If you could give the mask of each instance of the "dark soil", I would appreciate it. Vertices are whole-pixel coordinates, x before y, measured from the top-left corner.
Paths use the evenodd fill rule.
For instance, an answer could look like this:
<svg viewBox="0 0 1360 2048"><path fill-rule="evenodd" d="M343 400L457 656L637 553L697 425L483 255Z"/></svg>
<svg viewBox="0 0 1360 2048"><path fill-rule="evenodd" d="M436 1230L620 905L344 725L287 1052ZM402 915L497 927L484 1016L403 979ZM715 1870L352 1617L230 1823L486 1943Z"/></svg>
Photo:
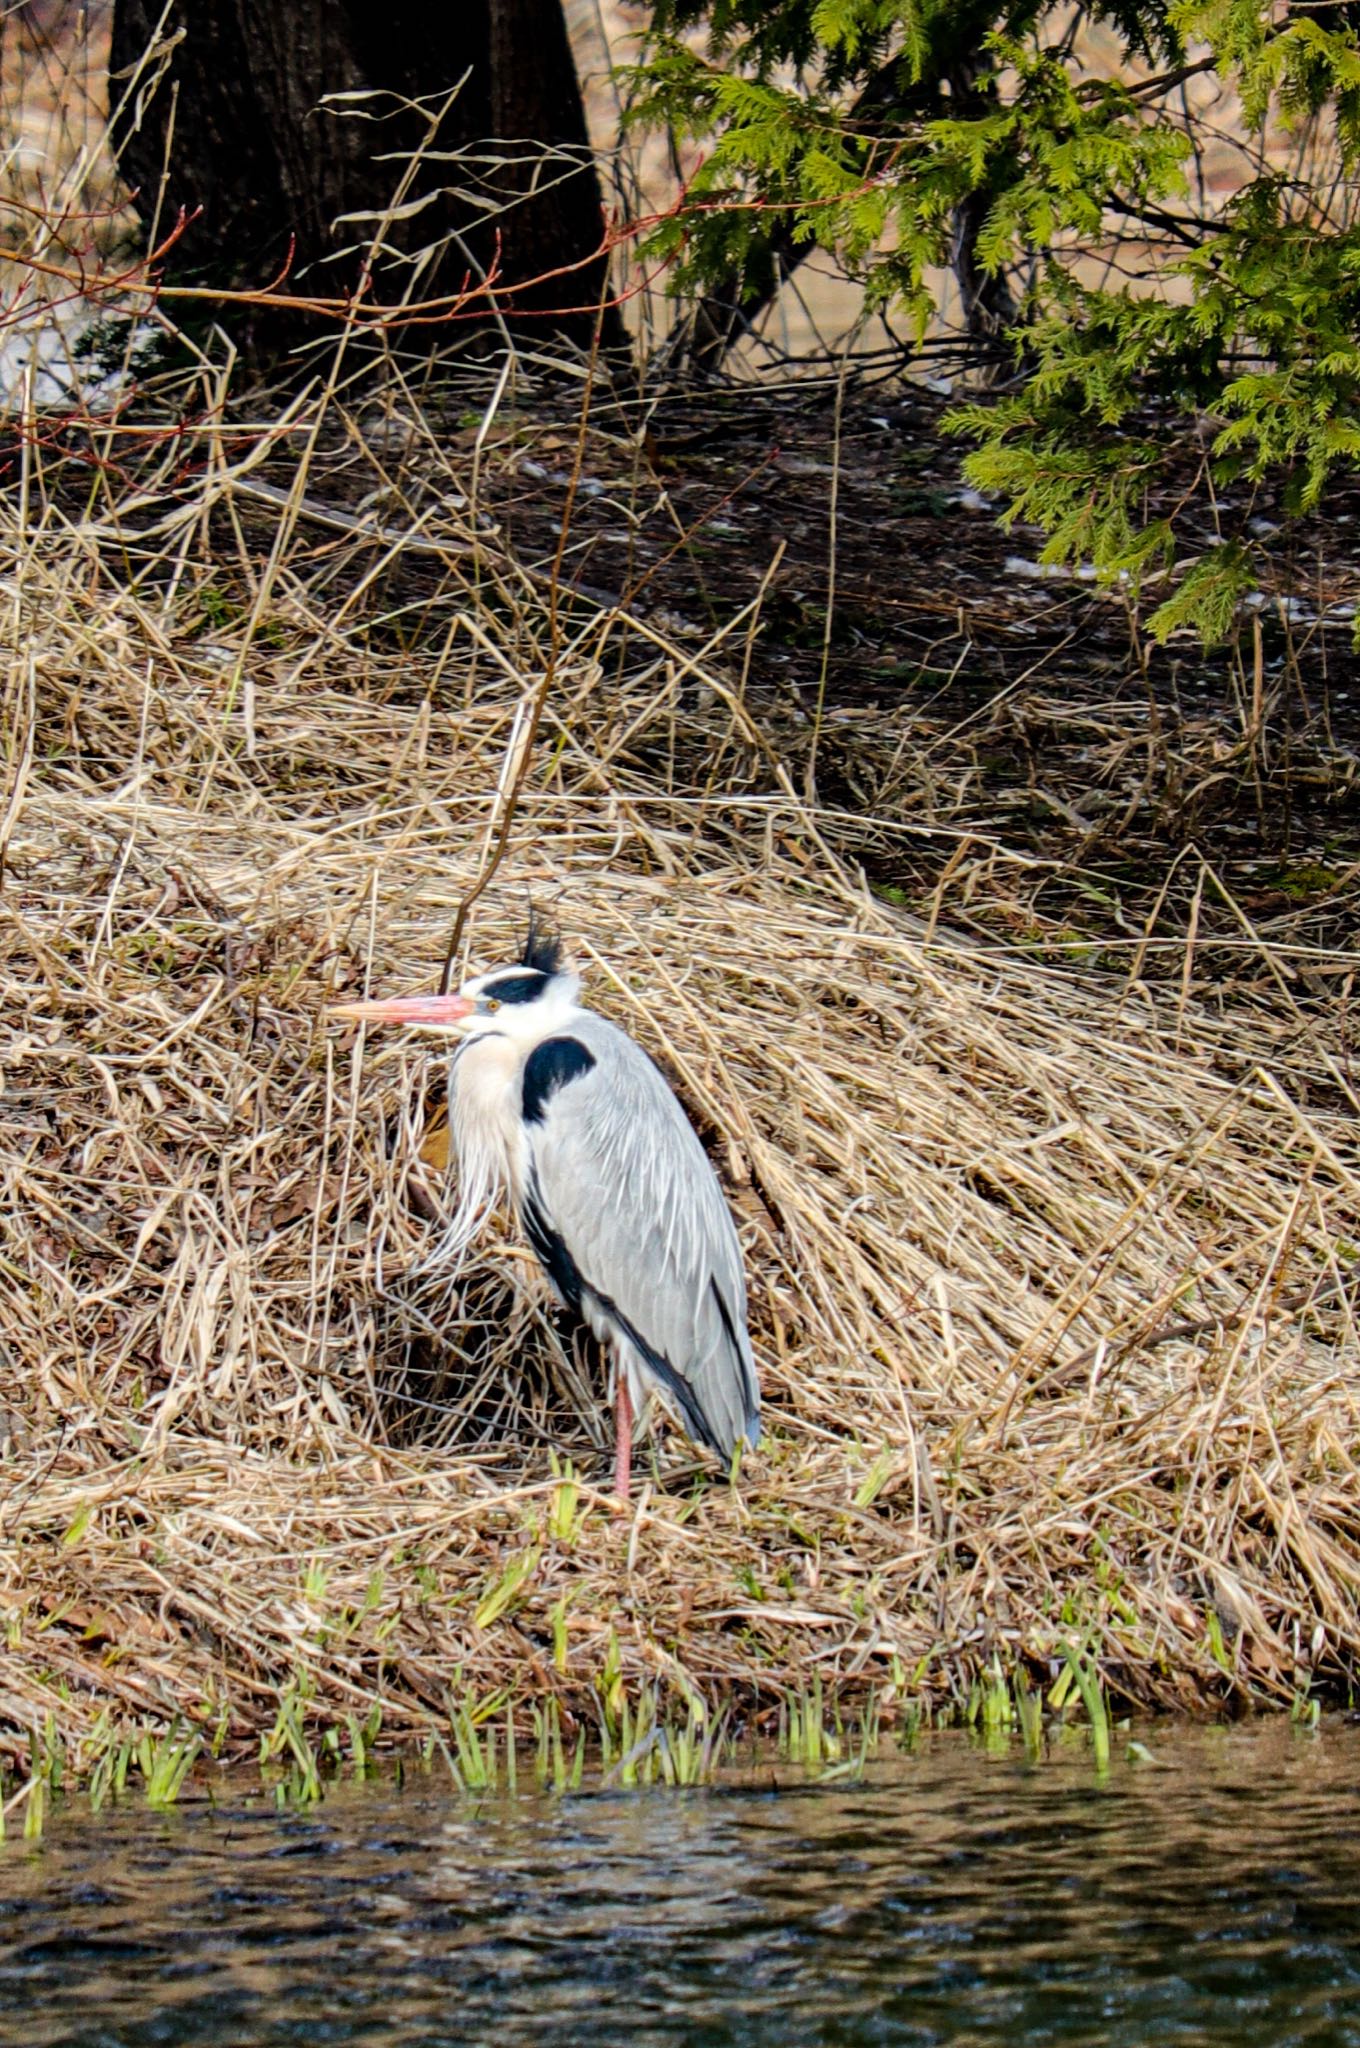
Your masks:
<svg viewBox="0 0 1360 2048"><path fill-rule="evenodd" d="M1255 522L1262 598L1229 647L1205 652L1193 636L1157 646L1125 598L1068 572L1041 574L1036 529L1002 530L997 511L963 486L960 447L939 431L946 400L914 387L847 393L838 422L834 393L795 387L777 394L730 390L664 399L650 413L640 452L592 436L571 524L570 580L595 602L627 601L680 636L700 641L754 599L768 576L745 692L751 709L777 724L781 749L797 763L815 743L818 796L864 819L863 862L875 884L924 902L966 835L1041 864L1026 894L1045 922L1139 930L1175 856L1186 855L1168 901L1198 902L1205 930L1239 923L1203 870L1205 862L1254 925L1298 945L1345 946L1354 938L1360 876L1360 672L1346 610L1360 601L1360 480L1333 491L1324 516L1288 531L1267 499L1217 509ZM570 424L518 422L524 452L495 487L495 510L520 557L551 563L572 456ZM884 843L873 824L890 818L915 829Z"/></svg>
<svg viewBox="0 0 1360 2048"><path fill-rule="evenodd" d="M1180 968L1187 930L1198 948L1197 974L1236 977L1256 940L1291 951L1303 992L1325 998L1346 979L1360 901L1360 672L1348 614L1360 599L1360 479L1333 489L1324 516L1290 527L1265 495L1218 500L1217 516L1247 532L1258 555L1261 597L1229 646L1206 652L1191 635L1157 646L1124 594L1037 564L1043 536L1029 527L1003 531L997 509L963 486L961 447L940 431L945 397L904 383L836 392L821 385L711 389L640 401L597 395L571 510L559 590L569 616L619 606L694 652L759 596L759 613L704 660L742 699L769 745L839 818L833 836L881 892L952 922L977 922L1055 958L1087 959L1093 945L1147 973ZM303 523L336 601L373 571L375 550L471 477L487 386L479 381L421 395L439 450L402 426L410 402L356 394L347 435L332 434L309 468ZM572 383L501 408L479 454L479 513L489 561L513 561L545 585L553 570L578 442L580 386ZM418 548L397 554L363 599L370 632L411 652L410 689L420 692L453 605L495 600L473 561ZM237 534L260 565L276 534L278 506L237 500L207 609L228 602ZM706 785L713 762L712 723L696 716L681 769ZM281 494L294 483L297 437L253 475ZM653 644L617 631L611 659L650 658ZM329 509L356 529L338 538L321 515ZM1181 513L1189 546L1214 538Z"/></svg>

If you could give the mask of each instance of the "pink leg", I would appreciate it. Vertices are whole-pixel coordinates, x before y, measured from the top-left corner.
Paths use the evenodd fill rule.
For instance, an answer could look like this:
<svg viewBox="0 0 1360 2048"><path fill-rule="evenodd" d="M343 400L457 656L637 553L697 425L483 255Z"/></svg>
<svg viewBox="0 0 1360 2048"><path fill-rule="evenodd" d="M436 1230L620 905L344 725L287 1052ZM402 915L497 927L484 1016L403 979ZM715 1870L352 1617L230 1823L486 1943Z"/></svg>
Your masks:
<svg viewBox="0 0 1360 2048"><path fill-rule="evenodd" d="M616 1392L616 1447L614 1491L618 1498L626 1501L630 1494L632 1417L625 1375L619 1370Z"/></svg>

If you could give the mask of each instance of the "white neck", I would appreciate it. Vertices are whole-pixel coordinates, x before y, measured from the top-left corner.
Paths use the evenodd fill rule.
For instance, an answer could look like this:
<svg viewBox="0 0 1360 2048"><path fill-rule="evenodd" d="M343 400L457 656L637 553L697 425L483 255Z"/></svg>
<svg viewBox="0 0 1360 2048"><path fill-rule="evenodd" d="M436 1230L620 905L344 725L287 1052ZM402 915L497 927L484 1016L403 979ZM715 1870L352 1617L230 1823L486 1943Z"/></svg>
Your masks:
<svg viewBox="0 0 1360 2048"><path fill-rule="evenodd" d="M585 1014L576 1000L580 986L574 977L563 976L533 1003L505 1003L494 1012L471 1020L464 1028L463 1041L455 1053L450 1079L450 1123L458 1175L458 1202L450 1227L434 1257L460 1259L500 1194L507 1193L519 1205L527 1171L527 1145L521 1111L523 1065L535 1046L572 1028Z"/></svg>

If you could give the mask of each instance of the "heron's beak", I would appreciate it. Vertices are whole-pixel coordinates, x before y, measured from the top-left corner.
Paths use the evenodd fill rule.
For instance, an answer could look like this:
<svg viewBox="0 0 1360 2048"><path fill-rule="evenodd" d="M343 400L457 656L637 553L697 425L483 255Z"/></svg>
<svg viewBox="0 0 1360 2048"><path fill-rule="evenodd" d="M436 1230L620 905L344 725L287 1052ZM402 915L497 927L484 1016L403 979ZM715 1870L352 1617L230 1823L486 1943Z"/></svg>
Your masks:
<svg viewBox="0 0 1360 2048"><path fill-rule="evenodd" d="M370 1024L393 1024L429 1029L456 1029L461 1022L476 1013L476 1003L456 993L362 1001L331 1006L327 1015Z"/></svg>

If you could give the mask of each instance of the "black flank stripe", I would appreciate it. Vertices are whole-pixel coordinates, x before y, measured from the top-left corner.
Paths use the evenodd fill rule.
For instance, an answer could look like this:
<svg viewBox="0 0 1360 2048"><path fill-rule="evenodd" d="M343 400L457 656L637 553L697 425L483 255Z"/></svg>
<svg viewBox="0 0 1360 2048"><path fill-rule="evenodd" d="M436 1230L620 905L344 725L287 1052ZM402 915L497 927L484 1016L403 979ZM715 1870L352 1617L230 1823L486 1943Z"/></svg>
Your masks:
<svg viewBox="0 0 1360 2048"><path fill-rule="evenodd" d="M750 1385L743 1352L737 1333L733 1317L715 1277L710 1275L710 1286L731 1351L740 1369L744 1392L744 1399L748 1420L753 1400L753 1390Z"/></svg>
<svg viewBox="0 0 1360 2048"><path fill-rule="evenodd" d="M525 1231L556 1292L569 1309L579 1315L586 1295L634 1346L640 1355L676 1399L692 1437L722 1455L722 1446L689 1385L669 1360L645 1339L612 1299L586 1281L562 1238L548 1220L536 1174L532 1169L521 1214Z"/></svg>
<svg viewBox="0 0 1360 2048"><path fill-rule="evenodd" d="M592 1070L596 1064L594 1057L580 1041L569 1036L546 1039L534 1048L525 1063L522 1086L522 1112L524 1120L531 1123L543 1123L547 1104L559 1089Z"/></svg>
<svg viewBox="0 0 1360 2048"><path fill-rule="evenodd" d="M651 1369L674 1396L684 1416L691 1436L720 1454L723 1448L688 1383L668 1359L650 1344L610 1298L583 1281L582 1284L602 1311L615 1323L621 1332L634 1346Z"/></svg>
<svg viewBox="0 0 1360 2048"><path fill-rule="evenodd" d="M523 1208L523 1220L526 1233L556 1292L569 1309L580 1316L584 1283L562 1237L552 1227L543 1208L536 1176L531 1175L530 1185Z"/></svg>

